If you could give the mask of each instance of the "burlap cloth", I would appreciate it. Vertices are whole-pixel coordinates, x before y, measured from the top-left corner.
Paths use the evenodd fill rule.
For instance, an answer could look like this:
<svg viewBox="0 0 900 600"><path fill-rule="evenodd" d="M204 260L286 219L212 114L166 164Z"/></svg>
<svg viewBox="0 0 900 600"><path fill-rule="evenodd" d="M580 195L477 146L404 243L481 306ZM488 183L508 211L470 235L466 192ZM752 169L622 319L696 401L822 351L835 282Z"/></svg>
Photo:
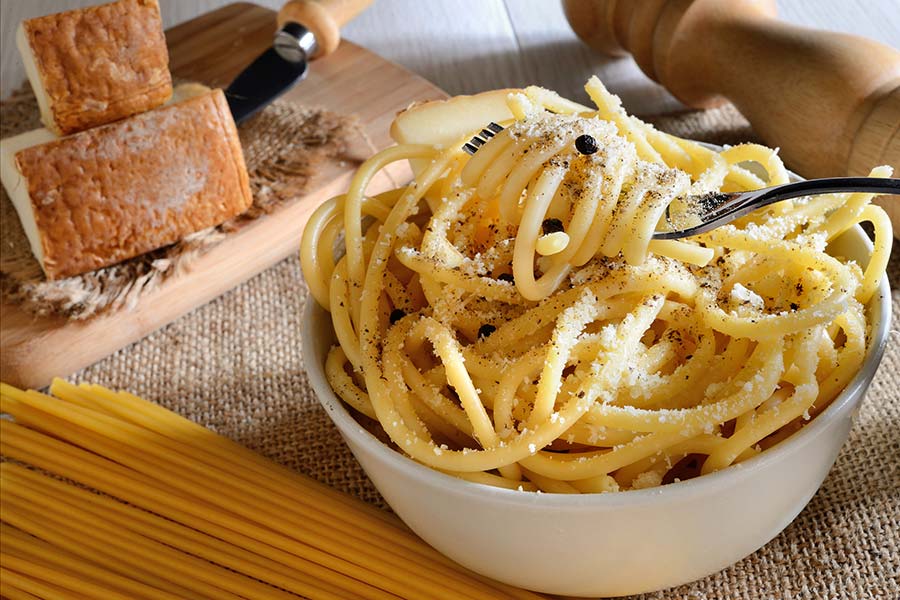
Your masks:
<svg viewBox="0 0 900 600"><path fill-rule="evenodd" d="M301 354L301 312L308 297L297 258L292 256L222 297L84 371L73 378L129 390L156 401L303 473L381 506L385 505L350 453L308 386ZM847 442L826 482L803 512L781 535L750 557L714 576L676 589L645 595L643 599L699 600L726 599L900 599L900 328L900 291L892 292L894 326L887 352ZM656 120L660 127L680 135L722 143L746 140L752 135L745 121L730 107ZM896 249L891 264L892 289L900 290L900 254Z"/></svg>

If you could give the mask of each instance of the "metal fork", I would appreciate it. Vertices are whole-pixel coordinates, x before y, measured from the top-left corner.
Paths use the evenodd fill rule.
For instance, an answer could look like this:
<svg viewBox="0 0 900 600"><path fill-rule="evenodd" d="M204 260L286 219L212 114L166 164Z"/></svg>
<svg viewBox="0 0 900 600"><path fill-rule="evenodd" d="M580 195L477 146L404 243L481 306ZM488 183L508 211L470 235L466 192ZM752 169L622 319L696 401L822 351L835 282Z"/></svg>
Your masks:
<svg viewBox="0 0 900 600"><path fill-rule="evenodd" d="M699 223L684 227L675 226L670 221L668 208L666 214L671 230L654 232L653 239L676 239L689 237L707 232L773 203L794 198L831 193L857 192L879 194L900 195L900 178L850 177L836 177L805 180L746 192L715 192L698 196L690 196L682 200L692 210L689 216L699 218ZM492 137L503 130L501 126L492 122L462 147L469 154L473 154Z"/></svg>
<svg viewBox="0 0 900 600"><path fill-rule="evenodd" d="M492 137L501 132L504 128L495 122L491 122L487 127L483 129L462 147L464 151L471 155L473 154Z"/></svg>
<svg viewBox="0 0 900 600"><path fill-rule="evenodd" d="M693 208L700 223L686 227L674 227L669 231L656 231L652 239L678 239L705 233L759 209L780 201L800 197L832 193L858 192L878 194L900 194L900 178L853 177L836 177L804 180L751 191L726 193L716 192L700 196L689 196L685 201Z"/></svg>

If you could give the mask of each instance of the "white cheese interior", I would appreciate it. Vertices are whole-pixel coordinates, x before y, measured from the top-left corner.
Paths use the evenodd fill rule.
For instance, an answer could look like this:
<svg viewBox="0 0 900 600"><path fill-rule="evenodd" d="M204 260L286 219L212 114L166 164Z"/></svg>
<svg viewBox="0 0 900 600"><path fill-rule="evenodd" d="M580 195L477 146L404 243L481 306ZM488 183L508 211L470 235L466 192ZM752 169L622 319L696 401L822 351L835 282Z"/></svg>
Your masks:
<svg viewBox="0 0 900 600"><path fill-rule="evenodd" d="M41 234L37 227L32 203L28 191L28 184L15 164L15 155L21 150L57 139L55 135L47 129L42 128L8 138L0 140L0 180L13 204L30 244L32 252L43 268L43 253L41 241Z"/></svg>
<svg viewBox="0 0 900 600"><path fill-rule="evenodd" d="M23 25L20 23L17 29L16 37L16 41L25 69L28 78L37 100L40 110L41 116L41 120L50 130L58 131L50 107L50 101L46 92L45 87L36 63L32 49L27 39Z"/></svg>
<svg viewBox="0 0 900 600"><path fill-rule="evenodd" d="M460 137L478 131L492 121L499 122L513 118L506 101L511 90L495 90L472 96L457 96L444 101L436 101L417 106L400 113L393 122L390 134L396 142L410 144L449 144L459 141Z"/></svg>
<svg viewBox="0 0 900 600"><path fill-rule="evenodd" d="M208 93L212 88L197 82L190 82L180 84L174 87L172 95L164 104L167 105L176 104L188 99Z"/></svg>
<svg viewBox="0 0 900 600"><path fill-rule="evenodd" d="M429 144L445 146L459 141L462 136L478 131L492 121L497 123L513 118L506 101L511 90L495 90L471 96L458 96L442 101L436 101L413 107L397 115L391 127L390 133L395 142L409 144ZM410 159L409 162L414 174L418 174L431 162L424 159Z"/></svg>

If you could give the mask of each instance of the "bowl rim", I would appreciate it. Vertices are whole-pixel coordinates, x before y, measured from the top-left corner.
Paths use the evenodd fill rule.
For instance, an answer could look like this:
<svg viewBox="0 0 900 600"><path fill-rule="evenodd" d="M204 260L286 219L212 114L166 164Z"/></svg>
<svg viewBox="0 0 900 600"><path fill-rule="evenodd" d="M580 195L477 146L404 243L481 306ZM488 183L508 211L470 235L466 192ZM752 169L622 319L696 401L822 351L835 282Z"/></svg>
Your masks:
<svg viewBox="0 0 900 600"><path fill-rule="evenodd" d="M343 435L355 444L383 458L395 469L428 485L459 496L473 496L484 502L492 501L525 507L580 509L612 508L691 498L717 488L727 488L810 444L833 423L860 403L880 364L889 337L892 308L887 274L881 277L876 293L879 303L877 314L871 304L866 306L867 320L871 326L871 338L861 367L855 376L825 410L797 432L778 444L751 458L718 471L687 480L644 489L590 494L529 493L472 482L449 475L422 464L385 444L359 424L331 388L324 373L324 356L318 355L312 335L302 335L302 353L308 379L325 411ZM316 324L331 323L328 312L308 294L301 322L302 332L316 332ZM874 245L858 224L841 236L852 234L871 253Z"/></svg>

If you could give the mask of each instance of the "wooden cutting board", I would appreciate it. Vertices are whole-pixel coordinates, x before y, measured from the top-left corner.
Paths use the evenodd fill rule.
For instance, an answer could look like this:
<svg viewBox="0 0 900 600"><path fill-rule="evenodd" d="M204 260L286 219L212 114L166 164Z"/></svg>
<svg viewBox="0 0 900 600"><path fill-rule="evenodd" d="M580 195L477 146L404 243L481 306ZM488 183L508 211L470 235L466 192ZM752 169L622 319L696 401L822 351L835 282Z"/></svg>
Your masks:
<svg viewBox="0 0 900 600"><path fill-rule="evenodd" d="M0 380L21 387L41 388L55 376L68 376L199 307L298 250L302 229L312 211L324 200L345 190L357 165L350 161L342 165L333 164L316 179L323 183L304 196L286 203L273 213L254 220L197 259L187 273L170 277L155 291L145 295L134 309L102 316L83 322L70 322L60 318L35 318L10 305L0 305ZM356 115L377 148L390 145L389 126L396 113L414 101L447 97L440 89L418 76L346 40L336 52L311 64L308 77L284 97L294 102L327 108L338 113ZM276 28L274 11L248 3L234 3L166 31L173 77L199 81L215 87L225 87L250 62L270 45ZM390 175L399 182L409 177L406 166L396 165ZM391 184L387 177L373 183L371 190L384 190Z"/></svg>

